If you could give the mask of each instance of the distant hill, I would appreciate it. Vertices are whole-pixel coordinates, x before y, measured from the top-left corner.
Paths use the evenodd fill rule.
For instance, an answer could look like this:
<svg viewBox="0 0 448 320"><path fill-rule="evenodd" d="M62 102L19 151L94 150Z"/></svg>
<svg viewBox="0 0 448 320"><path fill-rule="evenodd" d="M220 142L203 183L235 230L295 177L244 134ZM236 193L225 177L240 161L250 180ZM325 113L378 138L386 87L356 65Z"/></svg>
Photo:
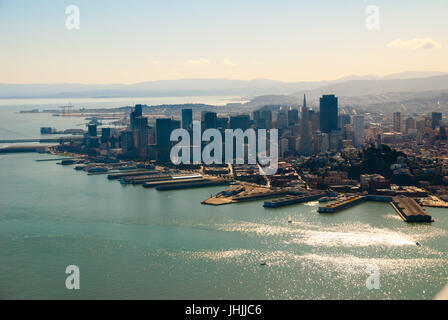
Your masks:
<svg viewBox="0 0 448 320"><path fill-rule="evenodd" d="M422 78L406 79L354 80L331 84L311 90L304 90L298 91L292 94L294 96L301 97L304 93L311 99L315 99L324 94L334 94L341 97L351 97L369 95L376 95L397 92L417 92L443 90L448 90L448 75L441 75L439 76L428 77Z"/></svg>
<svg viewBox="0 0 448 320"><path fill-rule="evenodd" d="M326 82L297 82L293 83L261 79L257 79L246 81L242 80L220 79L182 79L180 80L164 80L160 81L144 82L133 84L19 84L0 84L0 98L85 98L120 97L148 97L153 96L157 97L174 96L210 96L214 95L243 96L255 96L267 94L287 94L299 90L311 90L328 83Z"/></svg>
<svg viewBox="0 0 448 320"><path fill-rule="evenodd" d="M323 94L333 93L339 96L352 96L380 94L390 92L417 92L431 90L441 90L448 89L448 74L437 72L405 72L380 77L373 75L360 76L354 75L331 81L291 82L284 82L265 79L242 80L222 79L187 79L154 81L131 84L87 84L69 83L47 84L0 84L0 98L100 98L129 97L204 96L220 95L225 96L241 96L252 97L264 95L283 95L302 96L305 92L312 100Z"/></svg>

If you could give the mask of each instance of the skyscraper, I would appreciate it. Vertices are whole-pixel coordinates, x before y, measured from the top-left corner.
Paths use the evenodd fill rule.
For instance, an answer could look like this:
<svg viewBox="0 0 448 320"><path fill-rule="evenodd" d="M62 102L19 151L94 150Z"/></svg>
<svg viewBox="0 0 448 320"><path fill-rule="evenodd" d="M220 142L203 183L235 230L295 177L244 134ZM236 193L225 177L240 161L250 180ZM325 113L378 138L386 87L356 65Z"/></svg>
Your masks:
<svg viewBox="0 0 448 320"><path fill-rule="evenodd" d="M409 130L413 130L416 129L416 120L412 117L408 117L405 122L405 129L408 134Z"/></svg>
<svg viewBox="0 0 448 320"><path fill-rule="evenodd" d="M132 130L136 129L134 128L135 124L135 118L143 116L142 115L142 105L140 104L136 104L134 109L135 110L131 112L130 117L130 129Z"/></svg>
<svg viewBox="0 0 448 320"><path fill-rule="evenodd" d="M88 135L91 137L97 137L97 125L95 124L89 124L88 127Z"/></svg>
<svg viewBox="0 0 448 320"><path fill-rule="evenodd" d="M312 152L311 137L309 121L309 111L307 106L306 105L306 98L304 94L304 97L301 115L301 135L300 150L300 154L306 155L310 155Z"/></svg>
<svg viewBox="0 0 448 320"><path fill-rule="evenodd" d="M192 128L192 109L182 109L182 128L187 130L191 130Z"/></svg>
<svg viewBox="0 0 448 320"><path fill-rule="evenodd" d="M236 116L231 116L230 119L230 128L234 130L236 129L240 129L245 130L249 128L250 124L250 119L249 115L240 115Z"/></svg>
<svg viewBox="0 0 448 320"><path fill-rule="evenodd" d="M362 147L364 144L365 137L364 116L360 115L355 115L353 118L354 141L355 148L356 147Z"/></svg>
<svg viewBox="0 0 448 320"><path fill-rule="evenodd" d="M397 112L393 113L393 131L397 132L401 132L401 112Z"/></svg>
<svg viewBox="0 0 448 320"><path fill-rule="evenodd" d="M172 129L171 119L167 118L160 118L156 120L156 134L157 156L157 162L168 162L170 158L170 146L171 148L170 136Z"/></svg>
<svg viewBox="0 0 448 320"><path fill-rule="evenodd" d="M265 129L271 129L272 127L272 112L269 110L264 110L261 112L261 116L260 121L261 122L259 127Z"/></svg>
<svg viewBox="0 0 448 320"><path fill-rule="evenodd" d="M298 124L299 120L298 113L298 109L291 109L289 110L288 111L288 126L292 126L296 124Z"/></svg>
<svg viewBox="0 0 448 320"><path fill-rule="evenodd" d="M135 133L134 136L136 140L134 144L135 145L137 149L136 150L138 156L144 158L146 157L146 150L148 143L148 120L146 117L140 116L135 118L134 119L134 129Z"/></svg>
<svg viewBox="0 0 448 320"><path fill-rule="evenodd" d="M277 115L277 127L278 129L282 129L286 127L287 125L287 115L286 111L282 110L280 110Z"/></svg>
<svg viewBox="0 0 448 320"><path fill-rule="evenodd" d="M202 130L204 130L212 128L217 128L217 114L214 112L203 112L202 115Z"/></svg>
<svg viewBox="0 0 448 320"><path fill-rule="evenodd" d="M344 129L345 125L350 124L351 122L350 115L348 114L340 114L338 117L338 128L340 129Z"/></svg>
<svg viewBox="0 0 448 320"><path fill-rule="evenodd" d="M432 112L431 121L433 130L440 126L441 121L442 119L442 113L438 112Z"/></svg>
<svg viewBox="0 0 448 320"><path fill-rule="evenodd" d="M261 114L259 110L255 110L257 111L253 111L252 115L253 117L253 123L254 127L258 127L259 126L259 122Z"/></svg>
<svg viewBox="0 0 448 320"><path fill-rule="evenodd" d="M333 95L323 95L320 99L320 130L325 133L329 133L334 130L338 130L338 98Z"/></svg>
<svg viewBox="0 0 448 320"><path fill-rule="evenodd" d="M223 130L227 129L228 127L229 120L228 117L218 117L217 120L217 128Z"/></svg>

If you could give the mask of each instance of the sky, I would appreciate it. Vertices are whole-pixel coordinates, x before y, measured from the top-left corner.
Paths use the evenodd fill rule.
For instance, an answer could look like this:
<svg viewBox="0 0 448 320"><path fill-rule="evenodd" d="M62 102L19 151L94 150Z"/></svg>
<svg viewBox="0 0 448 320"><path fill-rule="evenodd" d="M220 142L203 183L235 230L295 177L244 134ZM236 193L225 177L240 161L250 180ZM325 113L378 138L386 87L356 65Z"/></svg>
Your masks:
<svg viewBox="0 0 448 320"><path fill-rule="evenodd" d="M147 81L190 78L225 78L246 80L260 78L291 82L305 81L332 80L349 75L388 74L409 71L448 71L448 36L448 0L308 0L127 0L0 0L0 83L133 83ZM73 26L73 10L66 14L66 8L71 5L79 7L79 29L67 28L67 21ZM379 18L366 8L373 5L379 10Z"/></svg>

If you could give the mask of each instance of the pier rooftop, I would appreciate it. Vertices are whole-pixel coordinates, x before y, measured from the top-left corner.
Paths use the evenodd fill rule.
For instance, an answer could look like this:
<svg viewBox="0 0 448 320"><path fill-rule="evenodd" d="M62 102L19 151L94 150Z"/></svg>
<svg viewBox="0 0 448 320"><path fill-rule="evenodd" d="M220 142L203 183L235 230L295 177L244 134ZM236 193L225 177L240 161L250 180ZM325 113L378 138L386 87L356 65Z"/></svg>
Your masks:
<svg viewBox="0 0 448 320"><path fill-rule="evenodd" d="M297 195L292 195L290 194L283 197L265 201L263 206L273 208L290 205L300 203L318 200L320 198L326 195L328 193L321 191L314 191L316 192L311 191L309 192L304 192L303 194Z"/></svg>
<svg viewBox="0 0 448 320"><path fill-rule="evenodd" d="M413 199L408 197L401 196L397 196L392 198L391 204L396 211L404 221L409 222L432 222L433 220L431 216Z"/></svg>
<svg viewBox="0 0 448 320"><path fill-rule="evenodd" d="M331 203L319 206L318 211L320 213L333 213L343 209L354 205L364 201L366 200L366 197L362 195L353 195L349 196L343 197Z"/></svg>

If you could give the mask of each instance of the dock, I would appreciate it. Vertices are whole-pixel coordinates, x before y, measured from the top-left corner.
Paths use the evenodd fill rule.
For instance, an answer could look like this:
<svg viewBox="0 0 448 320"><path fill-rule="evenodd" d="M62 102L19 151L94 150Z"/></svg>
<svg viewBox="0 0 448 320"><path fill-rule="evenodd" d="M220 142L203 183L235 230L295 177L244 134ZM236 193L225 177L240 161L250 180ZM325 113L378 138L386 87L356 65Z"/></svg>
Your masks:
<svg viewBox="0 0 448 320"><path fill-rule="evenodd" d="M21 146L10 146L2 148L0 148L0 153L15 153L34 152L39 152L43 153L43 152L47 151L50 146L46 145L23 145Z"/></svg>
<svg viewBox="0 0 448 320"><path fill-rule="evenodd" d="M227 185L231 182L230 181L226 179L214 179L210 180L206 179L202 181L193 181L189 182L179 181L177 183L161 184L157 186L156 185L156 190L161 191L172 190L185 189L196 188L207 187L216 186Z"/></svg>
<svg viewBox="0 0 448 320"><path fill-rule="evenodd" d="M351 195L353 196L349 196L341 198L331 203L319 206L318 211L320 213L334 213L346 208L351 207L367 200L365 196L359 195Z"/></svg>
<svg viewBox="0 0 448 320"><path fill-rule="evenodd" d="M275 197L282 196L288 193L286 192L288 191L280 190L262 190L264 191L254 192L250 192L244 191L240 193L233 197L234 202L241 202L258 200L262 200Z"/></svg>
<svg viewBox="0 0 448 320"><path fill-rule="evenodd" d="M448 202L445 201L435 196L430 196L427 198L421 198L416 201L423 207L427 207L444 208L448 208Z"/></svg>
<svg viewBox="0 0 448 320"><path fill-rule="evenodd" d="M131 176L126 176L121 178L120 180L121 184L134 184L132 185L139 184L143 184L147 182L159 181L170 180L172 179L172 175L155 174L150 175L146 174L147 175Z"/></svg>
<svg viewBox="0 0 448 320"><path fill-rule="evenodd" d="M291 205L294 204L307 202L311 201L315 201L326 195L326 194L327 193L324 192L320 193L311 194L297 195L288 195L284 197L274 199L265 201L263 205L263 207L274 208Z"/></svg>
<svg viewBox="0 0 448 320"><path fill-rule="evenodd" d="M56 143L74 141L81 141L85 138L82 136L73 136L69 137L49 138L39 138L19 139L14 139L0 140L0 143L4 144L15 143Z"/></svg>
<svg viewBox="0 0 448 320"><path fill-rule="evenodd" d="M201 202L203 204L211 205L215 206L233 203L262 200L284 196L288 194L288 191L283 189L274 190L264 187L256 187L245 185L244 188L236 188L232 187L217 194Z"/></svg>
<svg viewBox="0 0 448 320"><path fill-rule="evenodd" d="M391 205L394 209L405 222L429 222L427 223L433 222L432 216L427 213L414 199L408 197L402 196L397 196L392 198Z"/></svg>
<svg viewBox="0 0 448 320"><path fill-rule="evenodd" d="M118 180L125 177L135 177L148 175L159 174L161 173L161 171L155 170L139 169L141 170L137 170L130 172L111 173L107 175L107 179L114 180Z"/></svg>
<svg viewBox="0 0 448 320"><path fill-rule="evenodd" d="M143 183L143 187L146 188L155 188L159 186L159 185L163 185L165 186L178 184L185 183L199 182L210 181L207 179L201 178L181 179L173 179L170 175L166 178L156 179L152 181L148 181Z"/></svg>

